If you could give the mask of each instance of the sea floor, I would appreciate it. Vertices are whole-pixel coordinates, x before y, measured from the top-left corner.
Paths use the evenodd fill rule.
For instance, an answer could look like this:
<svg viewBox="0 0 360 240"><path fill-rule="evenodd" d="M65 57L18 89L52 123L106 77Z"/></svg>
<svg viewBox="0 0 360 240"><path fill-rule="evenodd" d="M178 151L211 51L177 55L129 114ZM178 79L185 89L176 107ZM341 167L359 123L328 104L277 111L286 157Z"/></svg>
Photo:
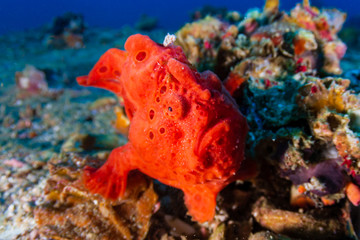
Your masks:
<svg viewBox="0 0 360 240"><path fill-rule="evenodd" d="M60 153L63 144L74 136L83 134L109 136L114 140L112 148L124 143L125 138L116 132L111 122L116 118L112 107L117 104L116 97L104 91L79 87L74 77L87 74L100 56L108 49L112 47L123 48L124 43L129 35L136 33L136 30L128 26L118 30L102 29L88 29L85 35L85 47L78 49L49 49L44 42L45 34L41 29L18 32L0 36L0 48L2 53L0 57L0 207L0 239L11 239L24 232L34 227L33 210L42 196L48 173L46 162L55 154ZM15 73L24 69L26 65L32 65L45 72L49 87L48 93L24 97L20 96L15 83ZM158 41L162 41L167 32L159 30L146 33ZM106 98L104 102L96 105L96 100Z"/></svg>
<svg viewBox="0 0 360 240"><path fill-rule="evenodd" d="M86 30L85 39L85 47L78 49L49 49L44 42L44 33L41 29L12 33L0 36L0 183L0 239L27 239L36 238L37 233L32 231L36 225L34 218L34 210L44 199L43 195L46 182L49 177L48 161L58 155L68 146L73 152L80 152L83 146L72 143L85 136L94 136L106 139L97 147L104 152L108 151L125 142L126 138L119 134L113 126L115 118L113 107L118 104L115 96L105 91L79 87L74 77L87 74L103 52L112 47L122 48L127 37L138 31L130 27L125 27L116 30L90 28ZM32 65L45 72L49 87L48 94L21 97L15 83L15 73L24 69L26 65ZM359 74L360 68L360 49L349 47L345 57L342 61L343 75ZM167 32L163 29L145 33L158 42L162 42Z"/></svg>

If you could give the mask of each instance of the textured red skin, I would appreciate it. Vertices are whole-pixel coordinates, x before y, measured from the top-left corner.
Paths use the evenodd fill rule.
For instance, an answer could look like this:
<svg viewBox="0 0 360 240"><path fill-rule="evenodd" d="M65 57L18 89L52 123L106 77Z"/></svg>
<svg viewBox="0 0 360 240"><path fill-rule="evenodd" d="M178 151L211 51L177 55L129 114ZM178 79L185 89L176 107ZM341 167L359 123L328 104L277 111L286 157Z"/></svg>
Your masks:
<svg viewBox="0 0 360 240"><path fill-rule="evenodd" d="M108 50L100 59L88 75L76 78L80 85L100 87L113 92L123 98L126 112L131 121L129 132L129 142L124 146L114 149L105 164L99 169L87 168L84 175L85 185L94 193L98 193L109 199L115 199L124 194L128 172L136 169L166 184L183 190L185 197L185 202L190 215L197 221L202 222L210 220L214 217L216 204L216 196L228 183L242 177L237 174L243 159L245 140L248 129L245 117L241 115L236 104L215 74L209 71L198 73L188 62L181 48L173 45L165 47L152 41L149 37L138 34L129 37L125 44L126 51L115 49Z"/></svg>

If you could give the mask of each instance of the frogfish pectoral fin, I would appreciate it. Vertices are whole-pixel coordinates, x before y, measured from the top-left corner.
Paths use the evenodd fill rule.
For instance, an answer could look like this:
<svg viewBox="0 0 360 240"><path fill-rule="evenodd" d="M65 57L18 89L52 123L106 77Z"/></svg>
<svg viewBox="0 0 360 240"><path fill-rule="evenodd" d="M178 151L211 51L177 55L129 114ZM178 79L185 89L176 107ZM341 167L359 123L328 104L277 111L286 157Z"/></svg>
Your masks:
<svg viewBox="0 0 360 240"><path fill-rule="evenodd" d="M125 192L127 181L127 177L129 172L135 168L131 165L132 159L132 149L131 145L127 144L123 146L115 149L111 153L108 159L103 166L98 169L87 167L84 170L83 178L85 186L89 189L91 193L99 194L108 199L114 200L118 198L123 196Z"/></svg>
<svg viewBox="0 0 360 240"><path fill-rule="evenodd" d="M126 60L127 56L127 52L114 48L112 48L103 54L90 72L88 76L81 76L77 78L78 84L85 86L90 86L102 88L113 92L120 95L122 89L121 85L121 76L123 64Z"/></svg>

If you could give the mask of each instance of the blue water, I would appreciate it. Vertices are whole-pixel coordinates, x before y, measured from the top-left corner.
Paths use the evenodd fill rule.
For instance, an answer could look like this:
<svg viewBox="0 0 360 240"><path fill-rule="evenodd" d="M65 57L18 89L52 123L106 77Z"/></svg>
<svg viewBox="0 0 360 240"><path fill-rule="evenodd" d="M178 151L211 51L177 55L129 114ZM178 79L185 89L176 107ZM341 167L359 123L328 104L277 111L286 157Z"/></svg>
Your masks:
<svg viewBox="0 0 360 240"><path fill-rule="evenodd" d="M249 8L258 7L262 8L265 0L234 0L230 1L202 0L192 1L188 0L178 1L142 0L138 1L109 0L103 0L99 1L93 0L0 0L0 34L8 32L35 28L51 22L53 18L69 11L83 14L89 26L96 26L116 28L123 26L124 24L133 25L139 18L141 14L145 13L151 16L156 16L159 20L159 26L171 30L176 30L181 27L184 23L190 20L189 16L192 11L206 4L221 7L226 7L230 10L236 10L243 13ZM335 7L347 12L350 17L358 15L360 11L360 0L314 0L310 2L316 6ZM293 0L281 0L281 9L287 10L293 7L299 1Z"/></svg>

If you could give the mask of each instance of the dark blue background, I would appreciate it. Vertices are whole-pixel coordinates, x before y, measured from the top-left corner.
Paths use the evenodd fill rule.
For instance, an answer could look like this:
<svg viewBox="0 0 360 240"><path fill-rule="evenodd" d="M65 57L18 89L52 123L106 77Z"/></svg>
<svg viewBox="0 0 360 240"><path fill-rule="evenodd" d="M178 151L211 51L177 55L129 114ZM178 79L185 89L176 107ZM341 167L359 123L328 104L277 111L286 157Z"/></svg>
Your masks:
<svg viewBox="0 0 360 240"><path fill-rule="evenodd" d="M185 22L189 21L189 13L196 9L206 4L226 7L230 10L237 10L243 14L248 8L257 7L263 8L264 0L253 0L213 1L200 0L196 1L186 0L179 1L149 0L134 1L129 0L125 1L115 0L20 0L0 0L0 33L21 30L38 27L46 23L50 23L54 16L62 15L65 12L70 11L83 14L89 26L97 26L117 28L125 24L133 25L142 13L147 13L148 15L158 17L160 26L168 29L175 30L181 27ZM310 2L314 5L321 5L327 7L335 7L347 12L351 17L360 13L360 0L314 0ZM281 0L281 9L290 9L299 1L293 0Z"/></svg>

